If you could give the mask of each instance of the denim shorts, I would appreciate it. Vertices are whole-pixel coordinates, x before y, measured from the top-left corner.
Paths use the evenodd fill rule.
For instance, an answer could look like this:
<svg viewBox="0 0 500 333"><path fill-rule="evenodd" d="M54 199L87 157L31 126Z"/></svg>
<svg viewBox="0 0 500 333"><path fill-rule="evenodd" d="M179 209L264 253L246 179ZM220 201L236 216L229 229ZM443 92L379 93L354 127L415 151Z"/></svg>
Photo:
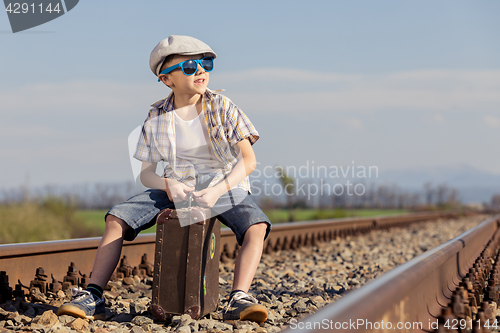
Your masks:
<svg viewBox="0 0 500 333"><path fill-rule="evenodd" d="M156 189L150 189L112 207L105 215L113 215L121 219L131 227L125 234L124 239L128 241L135 239L139 232L149 228L155 224L157 215L163 210L167 208L175 209L174 203L170 201L165 191ZM266 239L271 229L271 224L268 218L256 204L244 189L235 188L220 197L212 208L211 206L212 216L216 216L219 220L233 231L239 244L242 245L246 230L252 225L261 222L267 223Z"/></svg>

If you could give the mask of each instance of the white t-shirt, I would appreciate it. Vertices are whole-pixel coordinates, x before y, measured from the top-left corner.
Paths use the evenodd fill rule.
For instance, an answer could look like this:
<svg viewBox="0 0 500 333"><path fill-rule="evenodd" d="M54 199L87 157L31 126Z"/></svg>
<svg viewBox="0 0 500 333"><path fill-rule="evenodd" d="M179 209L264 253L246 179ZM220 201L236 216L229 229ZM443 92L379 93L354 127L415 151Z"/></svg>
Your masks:
<svg viewBox="0 0 500 333"><path fill-rule="evenodd" d="M204 121L204 113L202 112L196 117L194 119L186 121L179 117L175 112L175 125L176 151L177 157L183 159L190 161L194 166L197 173L202 174L208 174L216 172L220 166L220 162L215 158L217 157L211 155L207 143L203 129Z"/></svg>

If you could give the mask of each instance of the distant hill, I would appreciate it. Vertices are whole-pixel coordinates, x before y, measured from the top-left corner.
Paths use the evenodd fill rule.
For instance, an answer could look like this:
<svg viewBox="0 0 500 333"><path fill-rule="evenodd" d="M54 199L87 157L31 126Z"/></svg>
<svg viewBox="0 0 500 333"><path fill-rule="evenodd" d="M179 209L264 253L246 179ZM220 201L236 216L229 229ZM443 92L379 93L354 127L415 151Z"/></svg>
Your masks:
<svg viewBox="0 0 500 333"><path fill-rule="evenodd" d="M376 183L387 183L396 184L402 188L406 188L410 190L422 190L425 183L429 182L434 185L445 184L459 191L461 200L465 203L478 202L489 202L493 194L500 194L500 174L491 173L491 172L478 169L468 165L460 165L456 166L445 166L422 168L409 169L381 170Z"/></svg>

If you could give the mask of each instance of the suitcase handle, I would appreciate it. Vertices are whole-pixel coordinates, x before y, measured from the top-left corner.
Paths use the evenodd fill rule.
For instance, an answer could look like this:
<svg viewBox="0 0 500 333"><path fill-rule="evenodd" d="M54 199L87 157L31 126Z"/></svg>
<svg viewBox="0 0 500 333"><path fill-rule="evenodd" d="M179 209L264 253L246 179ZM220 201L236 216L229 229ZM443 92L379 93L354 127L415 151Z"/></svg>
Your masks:
<svg viewBox="0 0 500 333"><path fill-rule="evenodd" d="M199 207L195 206L191 208L189 213L191 221L197 224L204 224L207 219L206 209ZM157 220L157 224L163 224L167 223L170 219L178 218L177 211L172 209L167 208L159 213Z"/></svg>
<svg viewBox="0 0 500 333"><path fill-rule="evenodd" d="M205 213L202 208L198 207L191 207L190 214L191 221L192 221L198 224L205 224L207 217Z"/></svg>

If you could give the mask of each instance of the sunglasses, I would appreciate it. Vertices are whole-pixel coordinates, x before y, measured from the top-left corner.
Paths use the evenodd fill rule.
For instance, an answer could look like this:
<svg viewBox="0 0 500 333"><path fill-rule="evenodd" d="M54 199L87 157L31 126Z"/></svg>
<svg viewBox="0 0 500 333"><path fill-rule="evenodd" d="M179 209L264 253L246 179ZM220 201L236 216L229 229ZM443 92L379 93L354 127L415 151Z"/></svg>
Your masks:
<svg viewBox="0 0 500 333"><path fill-rule="evenodd" d="M195 74L198 68L198 64L207 72L212 71L214 66L214 62L212 57L205 57L201 59L192 59L184 61L172 66L167 68L158 74L165 74L169 73L175 69L180 67L184 75L189 76ZM157 80L160 82L160 79Z"/></svg>

